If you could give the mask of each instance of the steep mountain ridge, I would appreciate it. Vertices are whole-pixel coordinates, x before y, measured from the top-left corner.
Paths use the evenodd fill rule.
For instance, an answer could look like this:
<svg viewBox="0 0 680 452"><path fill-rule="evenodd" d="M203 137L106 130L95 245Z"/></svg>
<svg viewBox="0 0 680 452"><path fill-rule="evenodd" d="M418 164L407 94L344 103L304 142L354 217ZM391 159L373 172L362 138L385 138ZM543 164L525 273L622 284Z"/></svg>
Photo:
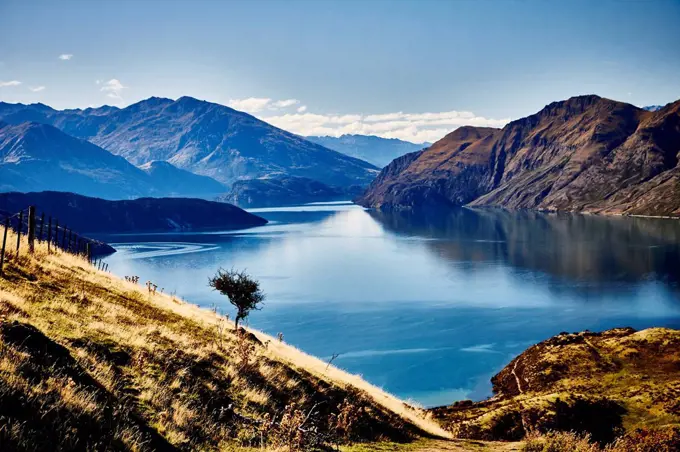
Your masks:
<svg viewBox="0 0 680 452"><path fill-rule="evenodd" d="M277 175L288 175L311 178L333 186L366 185L377 175L377 168L368 163L328 149L266 123L250 115L225 106L188 97L182 97L176 100L152 97L121 109L107 108L57 111L41 104L28 105L0 103L0 120L12 123L24 122L28 120L50 124L73 136L87 140L138 165L154 160L167 161L178 167L195 173L212 177L224 184L230 184L237 180Z"/></svg>
<svg viewBox="0 0 680 452"><path fill-rule="evenodd" d="M50 125L36 122L24 122L17 125L0 123L0 192L15 191L26 192L48 190L66 191L110 199L123 199L144 196L200 196L211 198L226 191L226 187L213 179L176 168L167 162L150 162L138 168L122 157L113 154L85 140L73 137Z"/></svg>
<svg viewBox="0 0 680 452"><path fill-rule="evenodd" d="M85 193L106 198L124 198L143 194L158 193L148 175L128 162L123 158L112 154L89 142L72 137L49 125L32 122L16 125L0 124L0 191L36 191L58 188L62 190Z"/></svg>
<svg viewBox="0 0 680 452"><path fill-rule="evenodd" d="M404 162L395 162L388 166L358 201L363 205L382 208L422 207L432 203L454 205L499 206L516 209L521 208L594 212L599 213L673 215L680 214L680 188L678 184L678 154L680 150L680 100L653 113L628 104L589 95L552 103L536 114L511 122L501 130L470 127L458 129L424 151L406 167L396 171L392 165L401 166Z"/></svg>

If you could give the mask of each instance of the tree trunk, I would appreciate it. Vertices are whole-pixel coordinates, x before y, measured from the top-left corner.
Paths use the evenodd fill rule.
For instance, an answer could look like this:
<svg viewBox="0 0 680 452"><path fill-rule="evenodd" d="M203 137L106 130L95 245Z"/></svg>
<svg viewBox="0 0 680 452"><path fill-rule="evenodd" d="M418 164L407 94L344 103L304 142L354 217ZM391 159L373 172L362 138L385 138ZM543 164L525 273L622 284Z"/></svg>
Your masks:
<svg viewBox="0 0 680 452"><path fill-rule="evenodd" d="M241 315L239 314L237 314L235 318L235 330L238 331L238 325L240 318L241 320Z"/></svg>

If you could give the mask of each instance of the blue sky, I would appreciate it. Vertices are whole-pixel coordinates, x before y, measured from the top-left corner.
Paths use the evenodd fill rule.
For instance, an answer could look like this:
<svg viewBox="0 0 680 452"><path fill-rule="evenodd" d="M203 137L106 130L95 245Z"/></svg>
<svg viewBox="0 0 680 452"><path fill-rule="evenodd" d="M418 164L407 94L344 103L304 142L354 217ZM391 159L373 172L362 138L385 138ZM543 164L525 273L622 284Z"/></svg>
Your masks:
<svg viewBox="0 0 680 452"><path fill-rule="evenodd" d="M523 1L501 0L457 1L436 0L354 1L181 1L140 0L54 1L0 0L0 99L9 102L42 102L57 108L82 107L110 104L123 106L153 95L173 98L189 95L243 109L292 131L306 134L371 133L420 141L435 139L463 123L498 126L509 120L533 113L549 102L580 94L593 93L638 105L663 104L680 98L680 1Z"/></svg>

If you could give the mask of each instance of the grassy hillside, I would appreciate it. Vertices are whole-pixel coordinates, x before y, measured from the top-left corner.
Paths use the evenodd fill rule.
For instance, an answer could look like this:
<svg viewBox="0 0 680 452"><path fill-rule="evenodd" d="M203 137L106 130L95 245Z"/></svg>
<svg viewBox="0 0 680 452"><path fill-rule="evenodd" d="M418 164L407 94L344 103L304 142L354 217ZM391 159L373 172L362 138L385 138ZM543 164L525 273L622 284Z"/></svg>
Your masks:
<svg viewBox="0 0 680 452"><path fill-rule="evenodd" d="M628 328L617 328L600 333L584 332L572 334L563 333L531 347L514 359L492 379L495 396L482 402L459 402L451 406L434 409L433 412L446 428L459 437L501 440L517 440L552 431L572 431L590 435L593 440L601 444L611 443L623 434L633 435L639 430L650 431L656 429L666 430L680 427L680 331L663 328L654 328L638 331ZM680 448L680 433L675 437Z"/></svg>
<svg viewBox="0 0 680 452"><path fill-rule="evenodd" d="M226 450L239 447L309 449L331 444L361 441L408 441L421 437L448 437L448 433L426 418L423 411L409 406L353 375L346 373L260 332L234 333L233 324L221 316L165 294L150 295L145 288L93 269L84 259L59 252L47 255L46 247L38 245L34 256L9 254L0 283L0 440L1 450L105 449L122 450ZM11 232L7 241L12 244L16 238Z"/></svg>

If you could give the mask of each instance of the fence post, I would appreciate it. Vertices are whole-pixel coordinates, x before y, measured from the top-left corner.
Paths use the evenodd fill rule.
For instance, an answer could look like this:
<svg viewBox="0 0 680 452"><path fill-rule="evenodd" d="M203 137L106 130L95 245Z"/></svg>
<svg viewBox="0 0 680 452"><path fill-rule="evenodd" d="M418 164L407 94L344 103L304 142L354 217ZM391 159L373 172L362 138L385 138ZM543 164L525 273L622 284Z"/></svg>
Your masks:
<svg viewBox="0 0 680 452"><path fill-rule="evenodd" d="M0 253L0 275L4 274L3 273L3 269L5 250L6 241L7 237L7 233L10 226L10 221L8 217L5 221L5 227L3 237L2 247Z"/></svg>
<svg viewBox="0 0 680 452"><path fill-rule="evenodd" d="M67 230L65 226L63 226L62 229L62 250L66 250L66 242L67 236L66 234Z"/></svg>
<svg viewBox="0 0 680 452"><path fill-rule="evenodd" d="M17 257L19 256L20 240L21 231L23 222L23 212L22 210L19 214L18 220L17 231L17 240L16 247Z"/></svg>
<svg viewBox="0 0 680 452"><path fill-rule="evenodd" d="M44 240L43 237L43 231L45 216L44 211L41 215L41 219L40 224L39 234L38 238L39 242L42 242Z"/></svg>
<svg viewBox="0 0 680 452"><path fill-rule="evenodd" d="M91 263L91 245L89 241L86 244L86 253L88 261L88 263Z"/></svg>
<svg viewBox="0 0 680 452"><path fill-rule="evenodd" d="M59 222L57 218L56 220L54 238L54 242L55 248L58 248L59 246L59 237L58 239L59 231Z"/></svg>
<svg viewBox="0 0 680 452"><path fill-rule="evenodd" d="M52 252L51 251L52 231L52 219L50 215L48 223L47 239L48 253Z"/></svg>
<svg viewBox="0 0 680 452"><path fill-rule="evenodd" d="M35 227L36 229L35 206L29 206L28 215L28 232L27 236L29 249L29 253L32 254L34 253Z"/></svg>
<svg viewBox="0 0 680 452"><path fill-rule="evenodd" d="M72 252L72 231L73 230L69 229L68 240L66 249L68 250L66 251Z"/></svg>

